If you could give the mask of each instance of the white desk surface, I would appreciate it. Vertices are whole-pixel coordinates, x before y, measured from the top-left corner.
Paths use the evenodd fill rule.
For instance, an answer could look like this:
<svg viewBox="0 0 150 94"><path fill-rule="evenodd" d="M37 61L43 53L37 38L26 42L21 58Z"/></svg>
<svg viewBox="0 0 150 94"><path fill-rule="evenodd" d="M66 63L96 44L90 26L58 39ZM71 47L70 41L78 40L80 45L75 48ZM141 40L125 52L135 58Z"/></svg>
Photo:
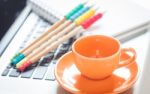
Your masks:
<svg viewBox="0 0 150 94"><path fill-rule="evenodd" d="M148 47L148 44L150 40L150 32L148 32L144 34L133 39L131 39L131 40L126 42L122 44L122 47L132 47L136 50L137 54L137 60L136 60L139 66L140 70L140 74L138 79L133 88L128 91L127 91L124 93L121 94L138 94L138 90L140 89L140 83L141 85L140 80L142 77L141 76L144 64L145 64L145 60Z"/></svg>
<svg viewBox="0 0 150 94"><path fill-rule="evenodd" d="M143 79L144 79L146 78L142 77L142 74L144 65L146 65L145 58L146 60L146 56L148 52L148 43L150 43L149 40L150 42L150 29L149 32L146 33L133 39L122 44L123 47L131 47L135 48L135 49L137 53L137 62L139 66L140 70L140 74L138 79L133 88L121 94L150 94L150 91L147 89L141 90L141 85L142 87L144 83L142 83ZM148 0L130 0L132 1L149 10L150 10L150 1ZM150 82L143 81L145 82L146 82L146 83L142 89L145 88L149 88L145 86L148 85L150 86ZM147 72L146 74L148 74Z"/></svg>
<svg viewBox="0 0 150 94"><path fill-rule="evenodd" d="M150 92L150 91L145 91L147 90L146 88L143 93L142 91L144 90L139 90L142 89L139 87L143 86L143 83L140 82L144 80L142 79L146 79L143 77L142 78L143 66L147 64L144 63L146 63L145 61L147 53L148 53L147 48L148 50L148 43L150 43L149 40L150 42L150 32L149 32L136 38L123 44L124 47L125 45L125 47L130 45L131 46L135 48L137 52L138 57L137 58L137 62L140 68L140 74L139 78L134 87L133 93L130 92L132 92L131 90L126 94L138 94L142 93L145 94L144 92L146 92L146 94L149 94ZM149 10L150 10L150 1L148 0L130 0L132 1ZM150 83L148 82L144 85L150 85Z"/></svg>
<svg viewBox="0 0 150 94"><path fill-rule="evenodd" d="M148 0L130 0L136 3L145 8L150 10L150 1Z"/></svg>

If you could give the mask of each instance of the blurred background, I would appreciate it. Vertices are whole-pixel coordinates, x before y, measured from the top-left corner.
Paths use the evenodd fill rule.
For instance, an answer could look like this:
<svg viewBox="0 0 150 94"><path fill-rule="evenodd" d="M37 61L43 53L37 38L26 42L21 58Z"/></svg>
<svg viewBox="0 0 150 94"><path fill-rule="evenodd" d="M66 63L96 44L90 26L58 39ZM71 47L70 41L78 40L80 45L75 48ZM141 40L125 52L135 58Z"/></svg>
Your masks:
<svg viewBox="0 0 150 94"><path fill-rule="evenodd" d="M18 16L23 8L24 8L26 4L26 0L0 0L0 41L4 35L9 28Z"/></svg>

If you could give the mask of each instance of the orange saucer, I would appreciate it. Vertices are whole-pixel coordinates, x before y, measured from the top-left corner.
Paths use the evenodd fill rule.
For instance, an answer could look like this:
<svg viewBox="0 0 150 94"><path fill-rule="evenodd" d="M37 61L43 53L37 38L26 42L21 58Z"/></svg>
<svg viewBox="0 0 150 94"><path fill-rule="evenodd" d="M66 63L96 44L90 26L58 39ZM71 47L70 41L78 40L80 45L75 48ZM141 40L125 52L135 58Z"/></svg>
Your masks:
<svg viewBox="0 0 150 94"><path fill-rule="evenodd" d="M100 94L108 92L112 92L119 93L123 92L132 87L135 82L136 82L138 74L138 67L136 62L135 64L135 62L125 67L120 68L115 70L112 75L104 79L100 80L92 80L85 77L81 75L81 74L76 67L74 63L73 55L72 52L68 52L68 53L61 57L58 62L55 69L55 75L57 80L63 88L72 93L87 92L85 93L92 94ZM128 57L128 55L124 55L122 59Z"/></svg>

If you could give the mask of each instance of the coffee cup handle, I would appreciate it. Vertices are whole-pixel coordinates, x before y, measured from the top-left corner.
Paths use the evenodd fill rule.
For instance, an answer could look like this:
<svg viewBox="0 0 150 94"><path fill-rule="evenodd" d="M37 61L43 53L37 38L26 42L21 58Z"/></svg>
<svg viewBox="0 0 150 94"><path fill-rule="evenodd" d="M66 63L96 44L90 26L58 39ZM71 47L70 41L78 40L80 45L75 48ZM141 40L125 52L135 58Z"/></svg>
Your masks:
<svg viewBox="0 0 150 94"><path fill-rule="evenodd" d="M132 48L122 48L121 51L121 59L123 54L128 54L129 58L121 61L120 62L118 66L118 67L122 67L132 63L134 62L137 56L136 51Z"/></svg>

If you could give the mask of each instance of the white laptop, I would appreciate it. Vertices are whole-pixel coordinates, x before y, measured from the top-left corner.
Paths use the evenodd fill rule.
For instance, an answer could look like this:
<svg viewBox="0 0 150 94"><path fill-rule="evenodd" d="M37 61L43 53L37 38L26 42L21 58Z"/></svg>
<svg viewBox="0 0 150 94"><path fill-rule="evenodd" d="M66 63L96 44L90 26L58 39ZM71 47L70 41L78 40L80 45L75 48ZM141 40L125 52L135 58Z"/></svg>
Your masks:
<svg viewBox="0 0 150 94"><path fill-rule="evenodd" d="M71 38L67 41L60 45L56 50L41 58L41 60L37 63L29 67L25 72L21 73L19 72L14 68L9 65L10 60L15 53L20 49L24 47L39 36L51 26L55 21L59 19L64 15L70 10L81 2L81 0L47 0L49 1L41 0L36 0L34 1L42 5L43 4L41 1L49 2L50 3L46 3L45 8L51 12L51 18L49 18L43 13L38 13L37 8L41 8L37 6L38 7L33 6L33 0L29 1L26 7L22 13L11 28L10 29L7 34L3 39L0 46L3 47L3 43L5 46L5 50L2 51L2 54L0 60L0 93L3 94L70 94L70 93L64 90L58 83L55 78L54 73L54 68L57 61L61 55L65 54L70 48L71 43L75 40L76 37ZM148 10L144 9L133 3L126 0L97 0L97 5L104 10L106 10L105 16L89 29L88 29L86 34L103 34L113 36L121 40L121 41L128 40L131 36L135 36L142 33L146 32L149 26L150 20L150 13ZM49 22L43 19L44 18L46 18L50 21ZM9 44L4 44L7 42Z"/></svg>

